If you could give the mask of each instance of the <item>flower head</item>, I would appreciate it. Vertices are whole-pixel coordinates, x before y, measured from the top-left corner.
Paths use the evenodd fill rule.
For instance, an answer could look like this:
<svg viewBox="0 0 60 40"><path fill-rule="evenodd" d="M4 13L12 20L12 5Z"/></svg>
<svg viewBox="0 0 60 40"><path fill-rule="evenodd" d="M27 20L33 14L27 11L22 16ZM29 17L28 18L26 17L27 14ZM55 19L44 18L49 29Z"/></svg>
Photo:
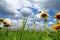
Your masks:
<svg viewBox="0 0 60 40"><path fill-rule="evenodd" d="M3 22L4 20L4 18L0 18L0 22Z"/></svg>
<svg viewBox="0 0 60 40"><path fill-rule="evenodd" d="M44 11L45 12L41 12L40 14L41 18L43 18L47 19L49 15L48 14L48 13Z"/></svg>
<svg viewBox="0 0 60 40"><path fill-rule="evenodd" d="M56 22L58 23L52 26L53 31L54 30L56 30L60 29L60 22Z"/></svg>
<svg viewBox="0 0 60 40"><path fill-rule="evenodd" d="M57 25L56 24L52 26L53 31L54 30L57 30Z"/></svg>
<svg viewBox="0 0 60 40"><path fill-rule="evenodd" d="M8 22L4 21L3 24L6 24Z"/></svg>
<svg viewBox="0 0 60 40"><path fill-rule="evenodd" d="M4 27L10 27L11 25L7 22L2 22L4 23Z"/></svg>
<svg viewBox="0 0 60 40"><path fill-rule="evenodd" d="M56 21L57 20L60 20L60 13L57 13L55 16Z"/></svg>

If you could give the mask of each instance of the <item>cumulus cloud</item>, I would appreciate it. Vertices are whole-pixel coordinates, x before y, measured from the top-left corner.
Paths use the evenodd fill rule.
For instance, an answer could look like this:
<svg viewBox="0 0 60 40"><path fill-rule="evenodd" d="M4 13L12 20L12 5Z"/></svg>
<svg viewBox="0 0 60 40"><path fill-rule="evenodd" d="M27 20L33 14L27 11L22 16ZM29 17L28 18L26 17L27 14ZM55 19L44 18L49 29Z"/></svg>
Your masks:
<svg viewBox="0 0 60 40"><path fill-rule="evenodd" d="M13 14L18 12L15 10L20 9L26 7L33 7L39 10L48 10L52 9L55 10L59 10L60 6L58 4L60 3L59 0L0 0L0 11L3 15L4 14L8 15L7 14L9 15L11 14L15 15Z"/></svg>
<svg viewBox="0 0 60 40"><path fill-rule="evenodd" d="M26 0L0 0L0 14L7 16L11 16L12 17L17 16L17 13L19 16L20 12L17 12L17 9L21 9L20 10L25 7L29 7L33 5L28 1Z"/></svg>
<svg viewBox="0 0 60 40"><path fill-rule="evenodd" d="M56 21L56 19L52 20L55 21Z"/></svg>
<svg viewBox="0 0 60 40"><path fill-rule="evenodd" d="M11 25L11 29L18 29L22 27L21 23L22 25L22 19L18 19L18 20L15 19L5 18L5 21L9 22Z"/></svg>
<svg viewBox="0 0 60 40"><path fill-rule="evenodd" d="M37 22L37 20L35 25L34 26L34 22L28 21L25 28L26 30L33 29L37 31L42 30L44 30L44 25L42 21L41 22Z"/></svg>
<svg viewBox="0 0 60 40"><path fill-rule="evenodd" d="M48 24L55 24L52 22L48 22Z"/></svg>
<svg viewBox="0 0 60 40"><path fill-rule="evenodd" d="M31 17L33 14L32 10L28 8L23 8L22 10L21 8L21 13L22 17Z"/></svg>
<svg viewBox="0 0 60 40"><path fill-rule="evenodd" d="M59 2L60 0L50 0L51 1L47 1L46 5L44 7L45 9L49 9L53 10L60 11L60 8L59 10L60 6L60 4L59 6L60 2Z"/></svg>
<svg viewBox="0 0 60 40"><path fill-rule="evenodd" d="M38 14L36 14L35 17L36 18L40 19L41 17L40 18L40 13Z"/></svg>
<svg viewBox="0 0 60 40"><path fill-rule="evenodd" d="M29 29L33 29L37 31L40 30L44 30L44 25L42 21L41 22L37 22L37 20L35 25L34 26L34 21L28 20L25 27L25 30ZM16 19L5 18L5 21L9 22L11 25L10 29L14 30L12 29L18 29L22 27L22 24L23 20L21 19L16 20Z"/></svg>
<svg viewBox="0 0 60 40"><path fill-rule="evenodd" d="M36 22L36 25L33 26L34 30L39 31L40 30L44 30L45 28L43 22L42 21L40 22Z"/></svg>
<svg viewBox="0 0 60 40"><path fill-rule="evenodd" d="M29 20L28 20L26 24L25 30L29 29L33 26L33 22Z"/></svg>
<svg viewBox="0 0 60 40"><path fill-rule="evenodd" d="M10 15L14 15L16 13L15 10L19 7L15 7L18 5L16 4L15 4L17 1L14 3L14 1L12 0L13 1L7 0L2 0L4 1L0 1L0 11L2 15L8 15L6 16Z"/></svg>
<svg viewBox="0 0 60 40"><path fill-rule="evenodd" d="M33 7L37 9L39 10L37 11L41 11L45 10L43 11L47 10L51 10L49 9L55 10L59 10L59 6L60 7L58 4L60 3L59 0L0 0L0 14L8 16L9 15L10 15L9 18L10 16L13 17L14 15L19 17L20 15L19 16L20 12L17 12L17 9L21 9L20 10L23 8L24 9L26 7ZM29 11L28 10L28 12L29 12ZM23 15L23 14L22 13L22 15Z"/></svg>
<svg viewBox="0 0 60 40"><path fill-rule="evenodd" d="M57 4L60 4L60 1L59 3L60 0L30 0L30 2L34 4L35 5L33 6L39 10L45 10L43 11L53 10L60 11L60 8L59 10L60 6L60 5Z"/></svg>

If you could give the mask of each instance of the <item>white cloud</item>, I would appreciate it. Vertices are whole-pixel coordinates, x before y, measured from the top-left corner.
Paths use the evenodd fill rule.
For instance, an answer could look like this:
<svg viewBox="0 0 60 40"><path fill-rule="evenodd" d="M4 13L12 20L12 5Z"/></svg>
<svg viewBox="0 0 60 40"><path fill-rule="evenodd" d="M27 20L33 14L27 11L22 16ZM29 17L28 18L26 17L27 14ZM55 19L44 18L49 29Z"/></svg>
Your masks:
<svg viewBox="0 0 60 40"><path fill-rule="evenodd" d="M41 13L37 14L36 13L35 18L41 19L40 14Z"/></svg>
<svg viewBox="0 0 60 40"><path fill-rule="evenodd" d="M41 22L37 22L37 20L35 25L34 26L34 22L28 21L26 27L25 28L26 30L29 29L27 30L31 29L29 30L33 29L37 31L40 30L44 30L44 25L42 21Z"/></svg>
<svg viewBox="0 0 60 40"><path fill-rule="evenodd" d="M31 21L27 21L27 23L25 29L28 29L32 27L33 26L33 22Z"/></svg>
<svg viewBox="0 0 60 40"><path fill-rule="evenodd" d="M39 11L47 11L47 9L45 10L44 8L46 4L46 2L50 1L48 0L29 0L34 6L33 7L37 9L39 10L37 11L41 10Z"/></svg>
<svg viewBox="0 0 60 40"><path fill-rule="evenodd" d="M5 20L11 24L11 27L9 28L14 29L18 29L22 27L22 25L21 25L23 20L21 19L16 20L16 19L5 18Z"/></svg>
<svg viewBox="0 0 60 40"><path fill-rule="evenodd" d="M20 11L23 7L23 9L26 7L31 7L32 5L29 1L25 0L2 0L4 1L0 1L0 7L3 15L6 14L11 15L9 16L15 17L13 16L12 15L12 14L16 16L15 18L20 16L21 18L20 12L17 11L17 9L20 9ZM26 8L29 9L28 12L31 10L28 8ZM25 10L26 10L26 9L25 9Z"/></svg>
<svg viewBox="0 0 60 40"><path fill-rule="evenodd" d="M37 23L33 26L32 27L33 29L37 31L41 30L45 30L43 29L45 28L43 22L42 21L40 22L35 22Z"/></svg>
<svg viewBox="0 0 60 40"><path fill-rule="evenodd" d="M55 1L53 0L53 1L52 0L3 0L3 1L0 1L0 7L3 7L3 10L6 10L6 12L13 12L11 14L17 15L16 16L20 16L15 13L19 13L19 12L17 12L17 9L20 9L21 10L22 8L25 8L25 7L33 7L39 10L38 11L48 11L51 8L51 9L54 9L54 7L56 8L58 8L59 6L58 7L55 7L55 2L56 2L56 0ZM2 13L2 14L5 14L5 13ZM57 2L58 3L58 1ZM51 3L52 2L52 4ZM53 5L54 4L54 6ZM57 9L58 10L58 9ZM10 14L10 13L9 13Z"/></svg>
<svg viewBox="0 0 60 40"><path fill-rule="evenodd" d="M32 3L27 0L19 0L21 3L23 7L32 7Z"/></svg>
<svg viewBox="0 0 60 40"><path fill-rule="evenodd" d="M29 29L40 30L41 28L41 30L45 28L43 27L44 25L42 21L41 22L37 22L37 20L35 25L34 26L34 21L32 21L28 20L26 25L25 30ZM18 20L7 18L4 19L11 24L11 29L18 29L22 27L22 24L23 20L21 19Z"/></svg>
<svg viewBox="0 0 60 40"><path fill-rule="evenodd" d="M48 24L55 24L52 22L48 22Z"/></svg>
<svg viewBox="0 0 60 40"><path fill-rule="evenodd" d="M32 16L33 14L32 10L28 8L23 8L22 7L21 12L22 17L27 17L27 18Z"/></svg>
<svg viewBox="0 0 60 40"><path fill-rule="evenodd" d="M36 9L39 9L40 8L39 4L34 4L34 6L32 6Z"/></svg>
<svg viewBox="0 0 60 40"><path fill-rule="evenodd" d="M11 19L9 18L5 18L5 21L9 22L11 25Z"/></svg>
<svg viewBox="0 0 60 40"><path fill-rule="evenodd" d="M41 22L37 22L37 20L35 25L34 26L34 21L32 21L28 20L26 25L25 30L29 29L33 29L37 31L40 30L44 30L44 25L42 21ZM11 29L13 30L14 29L18 29L22 27L22 24L23 20L22 19L14 20L16 19L5 18L5 20L11 23Z"/></svg>
<svg viewBox="0 0 60 40"><path fill-rule="evenodd" d="M50 10L60 11L59 9L60 7L60 5L58 5L60 2L59 3L60 0L29 0L34 6L34 7L38 9L39 10L46 11ZM35 5L36 5L37 6L35 6Z"/></svg>
<svg viewBox="0 0 60 40"><path fill-rule="evenodd" d="M43 10L46 11L44 10L44 6L48 0L3 0L3 1L0 1L0 3L1 5L0 6L4 7L4 9L3 10L7 10L3 13L2 14L5 14L5 12L8 12L7 14L10 15L10 17L20 18L21 17L21 14L24 15L27 13L28 16L34 13L32 13L32 10L26 7L34 7L34 8L38 9L38 12L39 10ZM21 10L21 12L18 12L17 9L20 9ZM12 12L12 13L9 13L9 12ZM13 16L13 15L15 15L15 16ZM14 14L12 15L12 14ZM21 13L22 12L22 13ZM24 12L25 12L25 13ZM12 16L11 15L12 15Z"/></svg>
<svg viewBox="0 0 60 40"><path fill-rule="evenodd" d="M56 21L56 19L53 20Z"/></svg>

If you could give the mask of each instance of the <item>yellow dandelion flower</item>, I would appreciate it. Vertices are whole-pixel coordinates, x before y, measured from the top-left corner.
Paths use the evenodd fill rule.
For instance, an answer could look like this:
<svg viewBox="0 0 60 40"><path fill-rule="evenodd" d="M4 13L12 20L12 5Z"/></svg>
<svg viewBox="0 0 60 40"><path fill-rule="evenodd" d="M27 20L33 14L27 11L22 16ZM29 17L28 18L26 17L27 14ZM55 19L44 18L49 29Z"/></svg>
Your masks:
<svg viewBox="0 0 60 40"><path fill-rule="evenodd" d="M55 25L52 26L53 31L54 30L57 30L56 26L57 27L56 23Z"/></svg>
<svg viewBox="0 0 60 40"><path fill-rule="evenodd" d="M0 18L0 22L3 22L4 20L4 18Z"/></svg>
<svg viewBox="0 0 60 40"><path fill-rule="evenodd" d="M60 25L60 21L56 23L58 24L56 25Z"/></svg>
<svg viewBox="0 0 60 40"><path fill-rule="evenodd" d="M47 12L43 11L45 12L41 12L40 14L41 18L45 18L45 19L49 17L47 16L49 16Z"/></svg>
<svg viewBox="0 0 60 40"><path fill-rule="evenodd" d="M58 22L57 23L57 29L60 29L60 21Z"/></svg>
<svg viewBox="0 0 60 40"><path fill-rule="evenodd" d="M55 14L55 18L56 20L60 20L60 13L56 13L58 14Z"/></svg>
<svg viewBox="0 0 60 40"><path fill-rule="evenodd" d="M60 29L60 22L56 22L58 23L52 26L53 31L54 30L56 30Z"/></svg>
<svg viewBox="0 0 60 40"><path fill-rule="evenodd" d="M10 27L11 25L7 22L2 22L4 23L4 27Z"/></svg>
<svg viewBox="0 0 60 40"><path fill-rule="evenodd" d="M8 22L4 21L3 24L6 24Z"/></svg>

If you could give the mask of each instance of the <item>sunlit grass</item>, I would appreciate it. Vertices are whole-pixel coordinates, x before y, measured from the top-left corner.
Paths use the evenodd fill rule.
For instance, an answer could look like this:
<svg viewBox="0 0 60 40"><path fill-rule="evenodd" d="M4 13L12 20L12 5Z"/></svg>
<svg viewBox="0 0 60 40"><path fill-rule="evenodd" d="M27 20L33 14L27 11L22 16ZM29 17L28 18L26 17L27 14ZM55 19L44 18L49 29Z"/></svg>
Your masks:
<svg viewBox="0 0 60 40"><path fill-rule="evenodd" d="M26 31L22 29L18 30L13 30L15 31L11 30L6 31L8 30L3 30L5 31L0 30L0 40L56 40L60 40L60 36L59 36L60 34L60 32L58 36L58 33L56 32L47 30L47 32L41 31L37 32L32 30L28 30L30 31L26 30ZM59 39L57 38L59 37Z"/></svg>

